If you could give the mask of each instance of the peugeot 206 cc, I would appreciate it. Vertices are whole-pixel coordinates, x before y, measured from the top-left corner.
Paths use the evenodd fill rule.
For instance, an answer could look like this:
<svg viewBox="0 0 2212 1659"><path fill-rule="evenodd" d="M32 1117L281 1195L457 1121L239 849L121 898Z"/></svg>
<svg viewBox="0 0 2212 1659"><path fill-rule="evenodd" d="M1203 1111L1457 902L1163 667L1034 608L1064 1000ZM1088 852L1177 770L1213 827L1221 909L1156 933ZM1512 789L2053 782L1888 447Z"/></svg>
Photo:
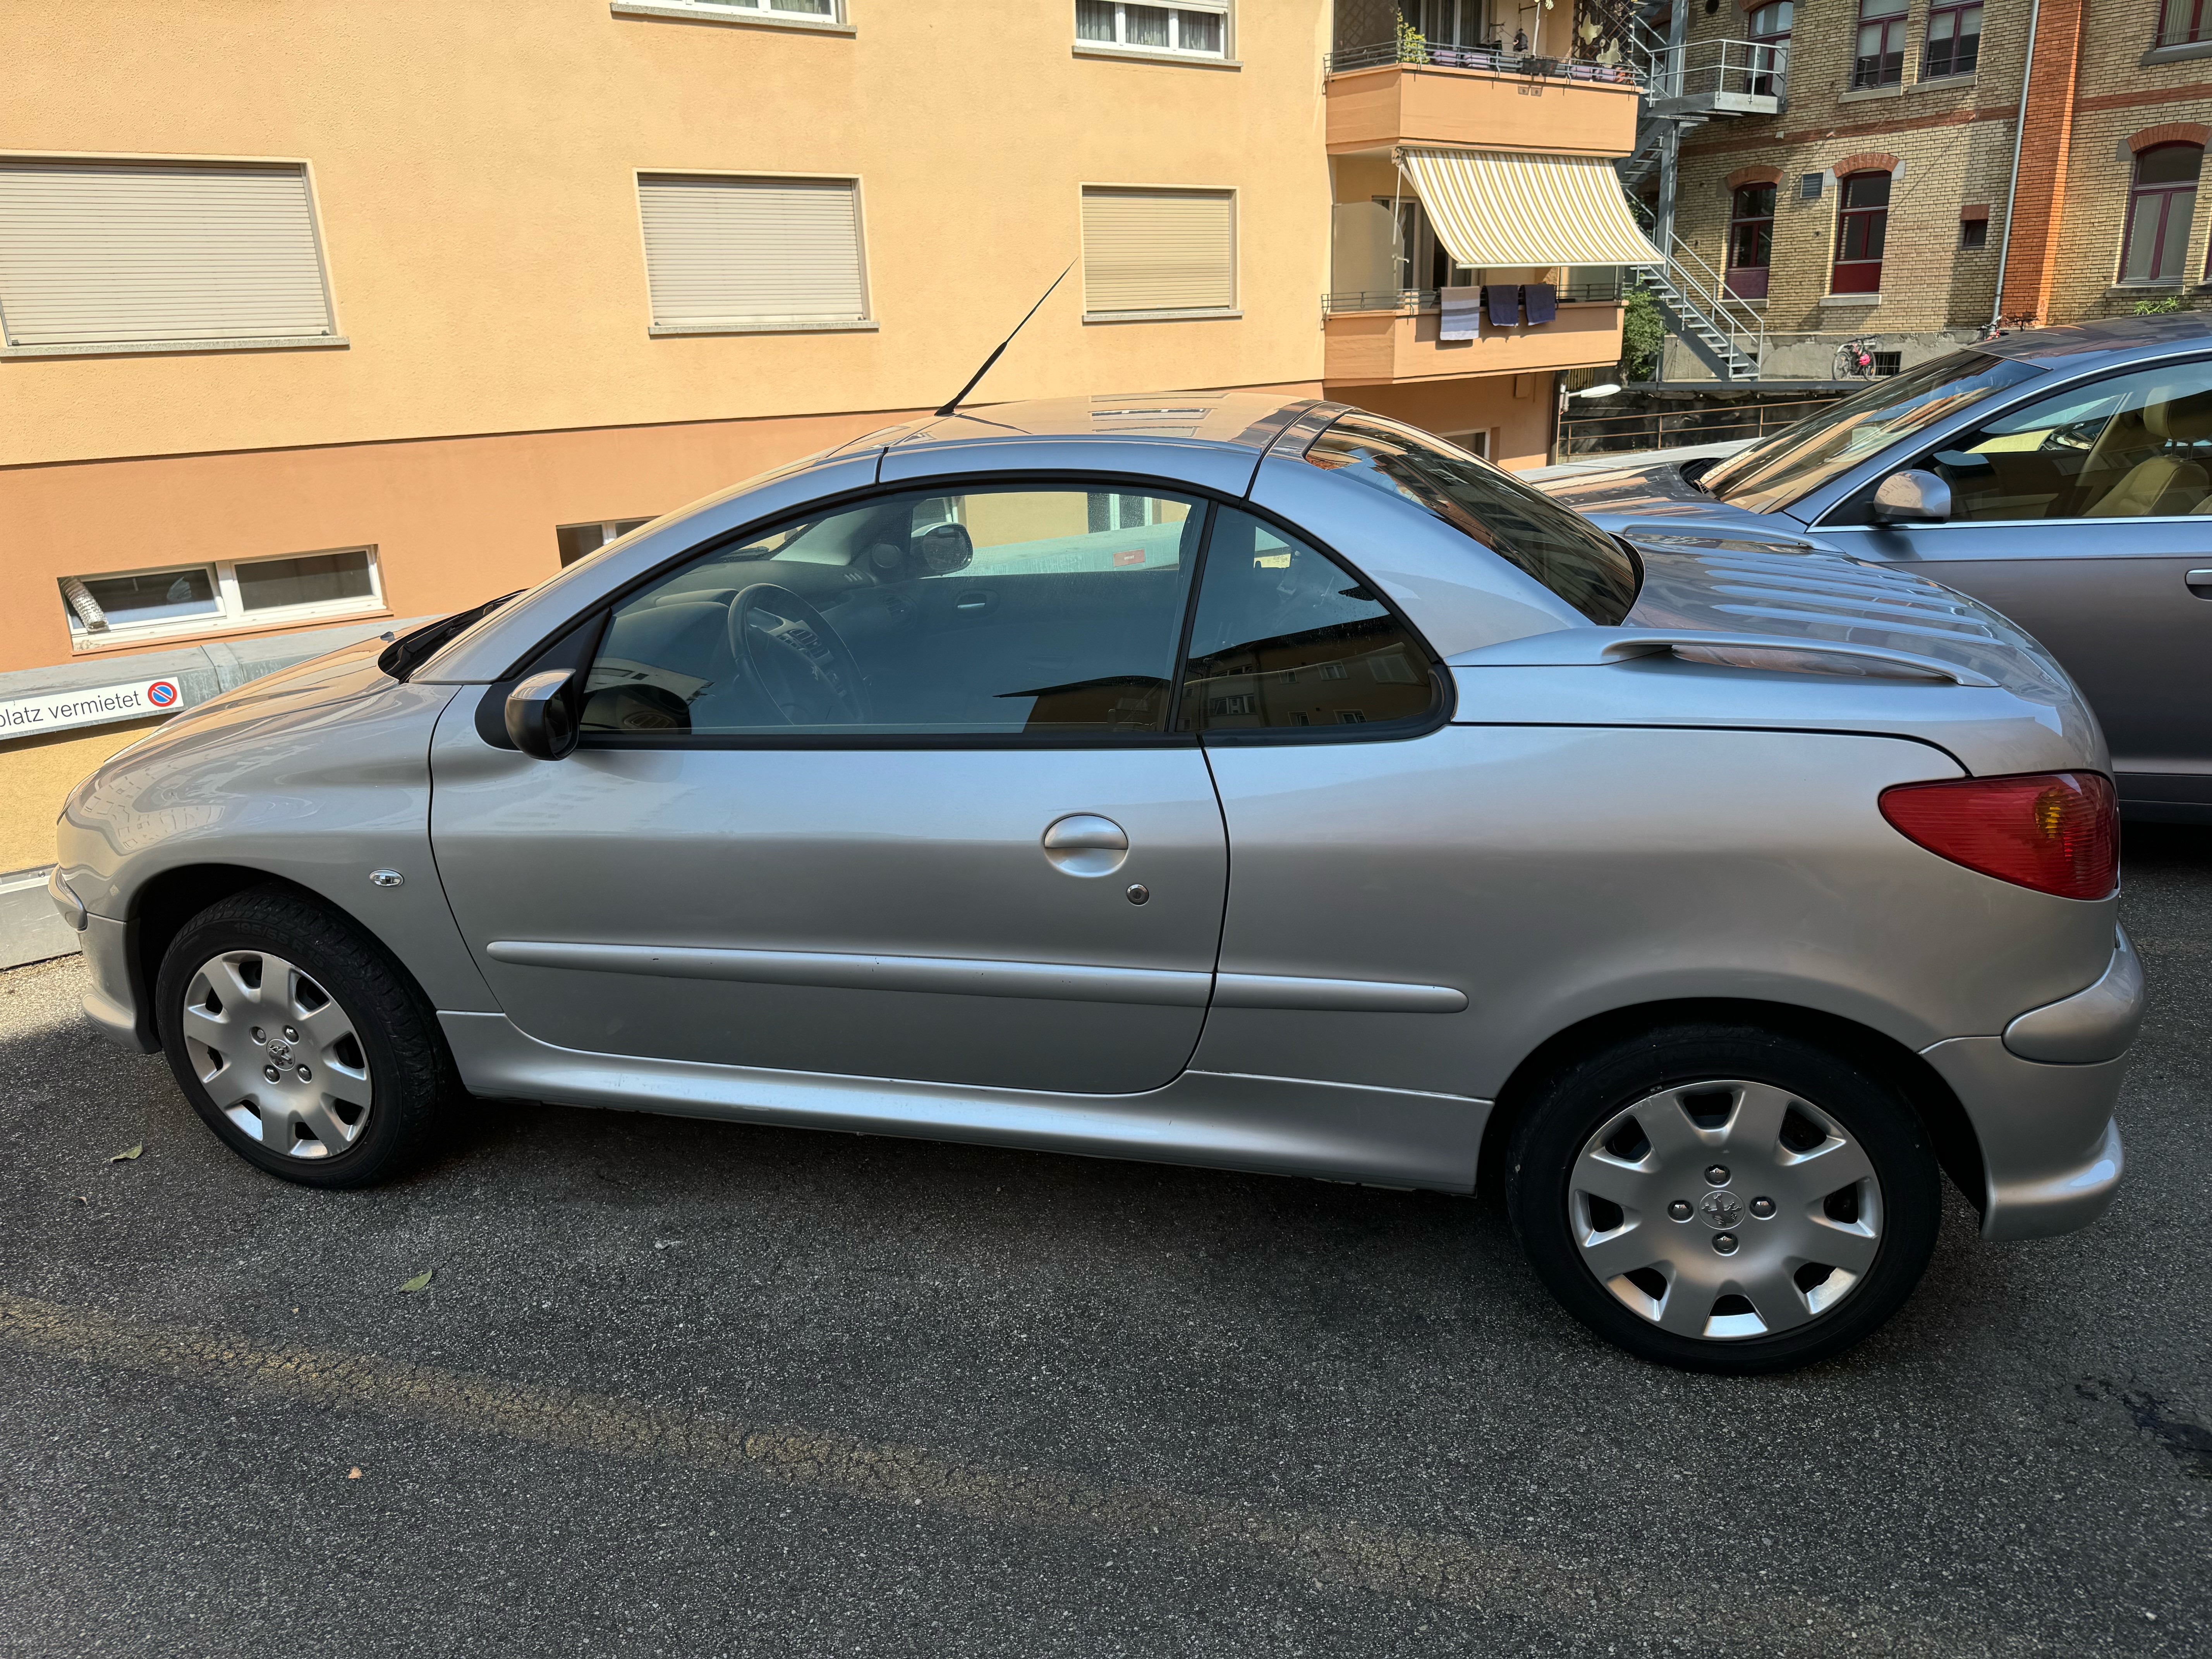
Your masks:
<svg viewBox="0 0 2212 1659"><path fill-rule="evenodd" d="M2137 960L2117 927L2115 795L2099 726L2051 656L2000 615L1905 568L1715 545L1633 545L1437 438L1340 405L1240 394L1006 405L881 431L653 521L521 594L258 681L177 719L104 764L66 804L53 896L84 938L93 1018L120 1042L161 1051L211 1132L270 1174L325 1188L368 1184L404 1166L469 1094L1034 1148L1464 1194L1496 1182L1536 1272L1573 1315L1637 1354L1713 1370L1778 1370L1843 1349L1897 1309L1931 1256L1946 1170L1999 1240L2081 1228L2110 1204L2122 1169L2112 1109L2142 998ZM1788 597L1747 622L1728 598L1747 586Z"/></svg>

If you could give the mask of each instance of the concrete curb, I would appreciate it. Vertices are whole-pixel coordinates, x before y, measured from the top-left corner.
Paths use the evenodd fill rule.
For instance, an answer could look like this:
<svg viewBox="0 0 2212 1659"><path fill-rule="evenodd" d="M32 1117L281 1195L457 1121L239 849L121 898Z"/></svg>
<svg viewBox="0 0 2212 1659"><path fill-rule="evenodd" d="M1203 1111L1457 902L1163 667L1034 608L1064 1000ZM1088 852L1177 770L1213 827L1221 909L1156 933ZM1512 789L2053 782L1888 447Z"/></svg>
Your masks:
<svg viewBox="0 0 2212 1659"><path fill-rule="evenodd" d="M50 866L0 874L0 970L76 953L81 950L81 936L61 919L46 890Z"/></svg>

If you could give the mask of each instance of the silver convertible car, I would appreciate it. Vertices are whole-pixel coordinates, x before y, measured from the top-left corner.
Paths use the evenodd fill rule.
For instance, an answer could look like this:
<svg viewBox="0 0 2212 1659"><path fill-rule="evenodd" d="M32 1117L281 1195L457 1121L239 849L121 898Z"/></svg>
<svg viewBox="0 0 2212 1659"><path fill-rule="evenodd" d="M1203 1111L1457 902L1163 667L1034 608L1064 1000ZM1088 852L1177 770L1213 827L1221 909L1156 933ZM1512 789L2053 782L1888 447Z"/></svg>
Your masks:
<svg viewBox="0 0 2212 1659"><path fill-rule="evenodd" d="M2138 961L2116 928L2116 816L2103 739L2071 683L2035 642L1999 616L1907 570L1703 545L1632 546L1468 454L1411 428L1331 404L1228 395L1019 404L879 431L649 524L525 593L258 681L179 718L103 765L66 804L53 896L85 939L92 1017L120 1042L161 1050L212 1132L270 1174L327 1188L376 1182L419 1154L467 1094L889 1135L936 1137L1452 1193L1499 1187L1536 1272L1574 1315L1637 1354L1711 1370L1778 1370L1840 1351L1897 1309L1930 1258L1946 1170L1999 1240L2081 1228L2112 1201L2122 1163L2112 1110L2141 1011ZM1753 621L1731 607L1747 583L1789 598Z"/></svg>
<svg viewBox="0 0 2212 1659"><path fill-rule="evenodd" d="M2124 812L2130 817L2212 824L2212 323L2202 313L2068 325L2014 334L1886 379L1728 459L1656 464L1558 480L1547 491L1620 534L1680 546L1686 538L1814 547L1924 576L1982 600L2025 628L2050 649L2089 699L2111 744ZM1734 595L1730 614L1754 627L1790 599L1751 585Z"/></svg>

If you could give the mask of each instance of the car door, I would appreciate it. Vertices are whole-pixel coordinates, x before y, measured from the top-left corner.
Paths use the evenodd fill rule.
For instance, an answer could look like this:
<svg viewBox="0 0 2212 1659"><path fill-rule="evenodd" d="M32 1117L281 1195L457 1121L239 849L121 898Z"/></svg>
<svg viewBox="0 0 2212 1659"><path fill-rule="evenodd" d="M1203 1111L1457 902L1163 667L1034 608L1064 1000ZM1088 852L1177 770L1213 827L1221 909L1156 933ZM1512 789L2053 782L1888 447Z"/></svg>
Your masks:
<svg viewBox="0 0 2212 1659"><path fill-rule="evenodd" d="M2124 797L2132 805L2212 805L2212 359L2142 368L2079 384L2001 415L1910 462L1942 476L1952 488L1953 515L1949 522L1886 528L1866 523L1868 490L1838 506L1818 527L1825 539L1859 556L1917 562L1930 577L1993 605L2049 647L2087 696L2108 738Z"/></svg>
<svg viewBox="0 0 2212 1659"><path fill-rule="evenodd" d="M1188 586L1206 507L1167 492L981 485L878 496L697 553L617 602L575 654L580 745L562 760L537 761L504 746L496 708L448 716L435 740L434 845L455 915L501 1007L529 1036L568 1048L699 1062L1084 1093L1158 1088L1185 1068L1204 1018L1219 933L1227 863L1222 819L1196 737L1165 729Z"/></svg>

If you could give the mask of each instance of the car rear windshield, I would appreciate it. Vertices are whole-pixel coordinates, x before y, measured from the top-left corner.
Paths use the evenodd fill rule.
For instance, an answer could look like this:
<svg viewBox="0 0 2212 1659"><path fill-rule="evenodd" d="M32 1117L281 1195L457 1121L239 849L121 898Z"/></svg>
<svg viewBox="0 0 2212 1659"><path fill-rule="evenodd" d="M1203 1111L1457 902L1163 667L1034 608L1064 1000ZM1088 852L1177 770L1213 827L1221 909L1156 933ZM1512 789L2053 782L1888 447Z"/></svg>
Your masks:
<svg viewBox="0 0 2212 1659"><path fill-rule="evenodd" d="M1884 378L1706 471L1698 481L1708 492L1734 505L1758 513L1778 509L1899 441L2044 372L2030 364L1969 349L1944 356L1893 377Z"/></svg>
<svg viewBox="0 0 2212 1659"><path fill-rule="evenodd" d="M1640 576L1638 561L1626 545L1480 458L1413 428L1366 414L1347 414L1336 420L1308 447L1304 459L1413 501L1506 560L1596 623L1619 623L1634 604Z"/></svg>

